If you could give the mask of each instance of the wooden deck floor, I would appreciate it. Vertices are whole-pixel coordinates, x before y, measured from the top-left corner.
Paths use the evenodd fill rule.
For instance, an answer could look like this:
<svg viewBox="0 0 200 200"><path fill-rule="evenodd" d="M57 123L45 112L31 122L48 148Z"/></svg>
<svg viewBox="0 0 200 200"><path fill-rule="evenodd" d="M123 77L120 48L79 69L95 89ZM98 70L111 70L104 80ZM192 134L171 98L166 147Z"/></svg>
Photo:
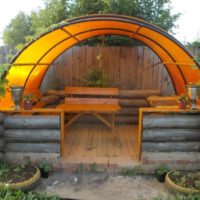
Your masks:
<svg viewBox="0 0 200 200"><path fill-rule="evenodd" d="M78 124L74 124L69 128L65 132L65 142L63 160L74 163L93 163L111 165L111 164L124 165L131 165L137 161L136 151L138 147L137 142L138 127L136 125L124 126L126 125L116 126L115 131L116 139L114 143L113 138L110 128L109 129L103 125Z"/></svg>

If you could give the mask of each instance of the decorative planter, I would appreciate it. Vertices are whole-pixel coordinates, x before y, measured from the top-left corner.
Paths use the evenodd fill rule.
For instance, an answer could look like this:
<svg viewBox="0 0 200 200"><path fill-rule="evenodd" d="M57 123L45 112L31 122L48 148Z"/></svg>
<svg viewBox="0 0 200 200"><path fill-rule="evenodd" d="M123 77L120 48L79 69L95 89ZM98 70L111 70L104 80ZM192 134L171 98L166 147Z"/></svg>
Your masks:
<svg viewBox="0 0 200 200"><path fill-rule="evenodd" d="M171 180L170 175L170 174L174 172L175 171L171 171L169 172L168 172L165 178L165 184L168 188L173 190L173 191L182 193L186 194L193 193L200 193L200 190L193 189L184 187L178 185L173 181Z"/></svg>
<svg viewBox="0 0 200 200"><path fill-rule="evenodd" d="M24 100L24 109L27 110L32 110L32 100Z"/></svg>
<svg viewBox="0 0 200 200"><path fill-rule="evenodd" d="M198 98L200 95L200 85L192 84L188 84L187 87L187 93L191 103L191 105L190 109L194 109L198 108L197 104Z"/></svg>
<svg viewBox="0 0 200 200"><path fill-rule="evenodd" d="M181 109L186 109L187 104L184 102L180 100L178 100L178 108Z"/></svg>
<svg viewBox="0 0 200 200"><path fill-rule="evenodd" d="M33 167L37 170L36 171L34 175L30 178L26 180L19 182L15 183L1 182L0 183L0 187L8 187L12 189L16 189L15 190L17 189L24 190L26 191L34 188L38 182L41 176L40 170L35 166L31 166Z"/></svg>
<svg viewBox="0 0 200 200"><path fill-rule="evenodd" d="M22 95L24 88L23 86L11 86L11 93L12 99L14 103L16 111L17 110L21 109L20 108L20 104L22 97Z"/></svg>

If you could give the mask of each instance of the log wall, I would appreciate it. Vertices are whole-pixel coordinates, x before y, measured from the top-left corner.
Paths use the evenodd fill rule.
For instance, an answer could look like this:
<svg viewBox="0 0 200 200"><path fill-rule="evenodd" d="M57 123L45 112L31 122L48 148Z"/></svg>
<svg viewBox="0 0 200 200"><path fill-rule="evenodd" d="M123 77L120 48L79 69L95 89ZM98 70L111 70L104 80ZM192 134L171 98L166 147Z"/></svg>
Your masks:
<svg viewBox="0 0 200 200"><path fill-rule="evenodd" d="M149 114L145 113L143 116L143 120L142 124L143 128L142 145L142 151L151 152L178 152L176 151L183 152L200 152L200 112L195 113L191 113L165 113Z"/></svg>
<svg viewBox="0 0 200 200"><path fill-rule="evenodd" d="M3 137L5 130L5 129L3 125L4 120L6 116L4 113L0 113L0 159L2 157L4 148L5 146L5 141Z"/></svg>
<svg viewBox="0 0 200 200"><path fill-rule="evenodd" d="M0 135L5 144L2 150L5 153L28 153L26 154L34 153L38 153L38 155L41 153L46 153L46 157L49 154L56 154L60 155L61 144L60 140L60 116L56 115L17 115L11 116L7 115L0 126L0 128L3 127L3 131ZM0 142L1 144L1 139Z"/></svg>

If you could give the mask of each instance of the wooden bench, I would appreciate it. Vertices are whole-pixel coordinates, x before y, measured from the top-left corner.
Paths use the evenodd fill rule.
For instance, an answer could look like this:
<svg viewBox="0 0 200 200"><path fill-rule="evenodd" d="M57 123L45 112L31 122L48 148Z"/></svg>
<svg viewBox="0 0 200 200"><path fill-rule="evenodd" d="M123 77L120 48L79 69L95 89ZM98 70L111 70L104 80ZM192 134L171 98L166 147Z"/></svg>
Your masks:
<svg viewBox="0 0 200 200"><path fill-rule="evenodd" d="M115 113L117 113L121 108L119 105L119 101L118 97L119 93L119 89L117 88L107 88L85 87L65 87L65 93L68 97L65 97L65 103L63 104L58 105L57 108L62 109L67 113L74 114L68 121L65 126L67 127L69 126L81 116L84 114L91 114L97 118L106 125L110 128L112 129L112 133L114 134L114 121ZM111 115L112 119L110 120L106 119L102 114L107 114Z"/></svg>

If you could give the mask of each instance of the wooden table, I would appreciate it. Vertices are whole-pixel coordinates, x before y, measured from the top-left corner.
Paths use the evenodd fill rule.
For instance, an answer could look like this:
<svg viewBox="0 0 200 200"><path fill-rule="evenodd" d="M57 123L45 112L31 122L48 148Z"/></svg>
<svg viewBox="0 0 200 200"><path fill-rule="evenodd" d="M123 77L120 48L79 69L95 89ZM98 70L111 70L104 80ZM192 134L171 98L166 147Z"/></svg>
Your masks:
<svg viewBox="0 0 200 200"><path fill-rule="evenodd" d="M114 129L115 125L114 120L115 113L116 113L122 108L118 105L114 104L75 104L61 104L57 106L56 109L60 109L64 111L66 113L72 113L76 114L64 125L67 127L68 127L81 116L84 114L91 114L97 118L110 128L112 129L113 136L114 134ZM113 120L109 121L104 117L100 114L111 114Z"/></svg>

